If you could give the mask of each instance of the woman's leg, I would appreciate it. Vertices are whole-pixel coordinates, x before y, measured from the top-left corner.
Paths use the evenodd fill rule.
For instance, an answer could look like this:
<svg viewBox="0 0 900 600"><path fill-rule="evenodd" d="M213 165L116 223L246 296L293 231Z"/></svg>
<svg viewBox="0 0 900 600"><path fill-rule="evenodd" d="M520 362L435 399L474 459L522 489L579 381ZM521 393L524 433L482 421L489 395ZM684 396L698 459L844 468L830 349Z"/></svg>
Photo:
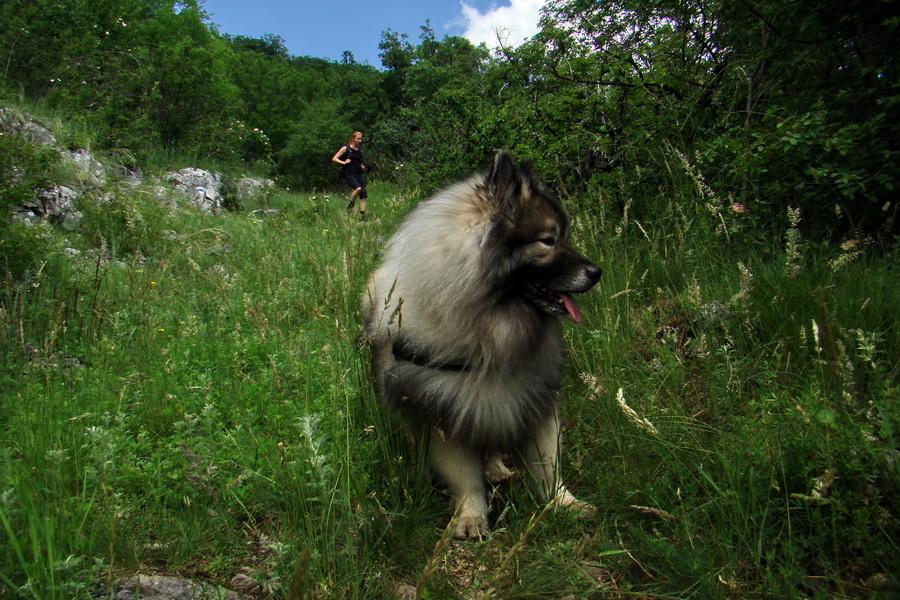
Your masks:
<svg viewBox="0 0 900 600"><path fill-rule="evenodd" d="M361 186L358 191L359 192L360 206L360 215L362 219L366 219L367 196L367 192L365 179L361 174L359 182Z"/></svg>
<svg viewBox="0 0 900 600"><path fill-rule="evenodd" d="M353 212L356 200L360 193L363 187L358 180L356 175L351 173L345 173L345 179L352 191L351 191L347 208L348 214Z"/></svg>

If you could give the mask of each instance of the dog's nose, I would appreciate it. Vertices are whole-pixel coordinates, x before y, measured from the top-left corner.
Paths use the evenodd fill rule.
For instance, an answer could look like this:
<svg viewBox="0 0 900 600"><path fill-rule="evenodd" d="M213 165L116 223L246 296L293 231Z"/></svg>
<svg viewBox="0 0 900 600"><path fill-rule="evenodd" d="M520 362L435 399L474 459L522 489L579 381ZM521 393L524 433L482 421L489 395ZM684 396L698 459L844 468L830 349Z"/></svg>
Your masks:
<svg viewBox="0 0 900 600"><path fill-rule="evenodd" d="M585 273L586 277L590 280L592 286L597 283L602 274L602 269L592 263L588 263L585 268Z"/></svg>

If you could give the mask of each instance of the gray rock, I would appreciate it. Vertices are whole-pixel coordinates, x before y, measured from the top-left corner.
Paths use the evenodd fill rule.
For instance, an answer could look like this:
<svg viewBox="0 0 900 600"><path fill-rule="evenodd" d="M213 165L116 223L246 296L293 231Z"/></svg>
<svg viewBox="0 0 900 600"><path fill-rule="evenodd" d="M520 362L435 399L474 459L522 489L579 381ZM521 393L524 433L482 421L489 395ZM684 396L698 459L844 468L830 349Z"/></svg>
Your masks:
<svg viewBox="0 0 900 600"><path fill-rule="evenodd" d="M268 179L263 181L256 179L247 177L243 177L237 182L236 187L237 198L242 201L252 199L264 194L274 186L274 182Z"/></svg>
<svg viewBox="0 0 900 600"><path fill-rule="evenodd" d="M208 584L204 584L181 578L155 575L139 575L116 582L109 596L102 596L111 600L243 600L247 598L241 594L221 587Z"/></svg>
<svg viewBox="0 0 900 600"><path fill-rule="evenodd" d="M0 132L18 133L25 139L33 144L56 146L56 138L47 128L35 122L31 116L13 109L12 108L0 108Z"/></svg>
<svg viewBox="0 0 900 600"><path fill-rule="evenodd" d="M76 209L74 202L78 195L75 191L64 186L57 186L39 193L38 198L44 206L46 215L51 222L59 225L69 231L73 231L79 227L83 219L83 214Z"/></svg>
<svg viewBox="0 0 900 600"><path fill-rule="evenodd" d="M65 229L71 231L77 229L83 219L83 215L75 207L74 201L78 196L77 192L65 186L56 186L40 191L34 200L28 202L21 206L12 208L12 220L34 225L43 221L48 221L59 225Z"/></svg>
<svg viewBox="0 0 900 600"><path fill-rule="evenodd" d="M96 158L91 150L82 148L75 150L70 153L70 157L77 167L81 171L85 174L92 184L98 185L106 179L107 175L106 169Z"/></svg>
<svg viewBox="0 0 900 600"><path fill-rule="evenodd" d="M252 217L262 218L263 217L272 217L280 215L280 211L277 209L257 209L250 212L249 215Z"/></svg>
<svg viewBox="0 0 900 600"><path fill-rule="evenodd" d="M174 186L177 191L188 198L193 204L202 210L210 212L216 212L222 209L221 187L222 183L220 174L189 167L177 171L167 172L166 177L167 181Z"/></svg>

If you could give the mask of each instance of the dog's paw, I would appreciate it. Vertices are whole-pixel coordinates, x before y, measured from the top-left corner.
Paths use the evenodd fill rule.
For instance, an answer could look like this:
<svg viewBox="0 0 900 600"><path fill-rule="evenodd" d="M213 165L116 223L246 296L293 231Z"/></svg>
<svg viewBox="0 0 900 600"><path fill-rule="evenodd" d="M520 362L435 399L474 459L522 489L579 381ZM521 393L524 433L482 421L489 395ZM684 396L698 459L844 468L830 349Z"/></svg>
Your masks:
<svg viewBox="0 0 900 600"><path fill-rule="evenodd" d="M574 500L576 501L565 506L565 508L573 513L576 518L586 518L594 516L597 512L596 507L586 502L579 500Z"/></svg>
<svg viewBox="0 0 900 600"><path fill-rule="evenodd" d="M596 507L578 499L570 493L567 489L562 488L553 501L554 507L561 508L571 511L573 515L579 518L583 518L590 517L596 514Z"/></svg>
<svg viewBox="0 0 900 600"><path fill-rule="evenodd" d="M486 480L492 484L498 484L508 480L516 473L508 467L503 460L503 456L498 454L485 460L484 467L484 476Z"/></svg>
<svg viewBox="0 0 900 600"><path fill-rule="evenodd" d="M456 538L471 539L476 539L480 540L488 534L488 528L486 518L482 515L460 515L456 523L454 534Z"/></svg>

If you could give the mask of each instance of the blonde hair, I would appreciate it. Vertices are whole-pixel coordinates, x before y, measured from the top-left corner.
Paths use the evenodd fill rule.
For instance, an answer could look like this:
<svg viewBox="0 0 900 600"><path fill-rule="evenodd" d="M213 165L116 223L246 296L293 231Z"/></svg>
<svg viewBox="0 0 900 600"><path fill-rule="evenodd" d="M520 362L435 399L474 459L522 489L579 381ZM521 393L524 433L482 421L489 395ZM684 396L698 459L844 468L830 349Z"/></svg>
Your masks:
<svg viewBox="0 0 900 600"><path fill-rule="evenodd" d="M348 141L348 145L352 143L354 139L357 135L362 135L362 132L360 131L354 131L351 135Z"/></svg>

